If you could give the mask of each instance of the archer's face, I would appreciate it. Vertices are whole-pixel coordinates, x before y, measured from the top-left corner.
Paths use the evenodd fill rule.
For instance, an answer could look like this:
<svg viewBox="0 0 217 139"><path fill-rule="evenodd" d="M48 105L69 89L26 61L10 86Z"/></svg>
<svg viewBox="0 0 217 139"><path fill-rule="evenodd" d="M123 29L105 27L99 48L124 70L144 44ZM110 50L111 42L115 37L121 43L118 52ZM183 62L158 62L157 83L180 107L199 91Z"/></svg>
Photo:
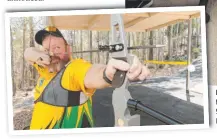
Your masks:
<svg viewBox="0 0 217 139"><path fill-rule="evenodd" d="M42 43L44 49L55 57L59 57L55 59L55 61L59 62L60 60L67 61L69 60L70 52L69 46L67 45L63 39L63 38L52 36L50 35L46 37L45 38Z"/></svg>

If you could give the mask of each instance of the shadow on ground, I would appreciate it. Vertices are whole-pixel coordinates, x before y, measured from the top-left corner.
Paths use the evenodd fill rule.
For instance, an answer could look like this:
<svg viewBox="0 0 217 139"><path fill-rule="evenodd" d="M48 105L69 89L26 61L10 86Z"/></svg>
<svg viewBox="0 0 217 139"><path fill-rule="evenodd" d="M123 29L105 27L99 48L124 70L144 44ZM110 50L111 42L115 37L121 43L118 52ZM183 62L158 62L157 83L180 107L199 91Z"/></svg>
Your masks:
<svg viewBox="0 0 217 139"><path fill-rule="evenodd" d="M204 124L203 108L202 106L182 100L178 98L172 96L143 86L131 86L130 85L129 90L131 93L132 97L143 102L146 105L150 107L182 122L186 124ZM113 88L106 88L108 89L97 90L94 96L93 97L93 114L95 121L96 127L113 127L114 125L114 113L112 103L112 96ZM147 125L161 125L165 124L145 114L141 114L141 121L140 125L144 126ZM134 110L133 114L137 113Z"/></svg>

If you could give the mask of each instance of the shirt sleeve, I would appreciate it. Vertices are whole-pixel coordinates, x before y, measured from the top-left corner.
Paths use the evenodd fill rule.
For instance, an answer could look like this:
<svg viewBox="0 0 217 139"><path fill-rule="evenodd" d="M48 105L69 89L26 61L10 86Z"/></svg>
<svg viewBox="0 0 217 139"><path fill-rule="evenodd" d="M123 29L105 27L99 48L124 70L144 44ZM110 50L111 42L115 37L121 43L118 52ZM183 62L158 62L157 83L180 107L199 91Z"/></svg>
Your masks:
<svg viewBox="0 0 217 139"><path fill-rule="evenodd" d="M63 75L63 79L62 84L64 88L71 90L81 90L84 94L88 96L92 96L94 93L96 89L86 88L84 82L86 74L91 66L92 66L92 64L84 60L80 59L75 59L77 60L70 61L72 62L68 64L65 71Z"/></svg>
<svg viewBox="0 0 217 139"><path fill-rule="evenodd" d="M38 72L40 76L45 77L46 75L47 73L48 75L48 69L41 66L35 63L34 62L33 66Z"/></svg>

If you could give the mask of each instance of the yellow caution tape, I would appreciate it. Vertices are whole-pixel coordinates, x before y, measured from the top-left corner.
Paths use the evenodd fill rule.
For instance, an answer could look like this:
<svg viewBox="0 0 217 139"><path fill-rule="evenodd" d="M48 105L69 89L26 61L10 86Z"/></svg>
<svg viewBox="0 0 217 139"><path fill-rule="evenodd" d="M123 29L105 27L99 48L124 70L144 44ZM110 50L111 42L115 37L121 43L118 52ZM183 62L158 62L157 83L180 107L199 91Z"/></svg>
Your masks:
<svg viewBox="0 0 217 139"><path fill-rule="evenodd" d="M176 61L160 61L152 60L143 61L146 63L159 64L163 64L176 65L187 65L187 61L180 62Z"/></svg>

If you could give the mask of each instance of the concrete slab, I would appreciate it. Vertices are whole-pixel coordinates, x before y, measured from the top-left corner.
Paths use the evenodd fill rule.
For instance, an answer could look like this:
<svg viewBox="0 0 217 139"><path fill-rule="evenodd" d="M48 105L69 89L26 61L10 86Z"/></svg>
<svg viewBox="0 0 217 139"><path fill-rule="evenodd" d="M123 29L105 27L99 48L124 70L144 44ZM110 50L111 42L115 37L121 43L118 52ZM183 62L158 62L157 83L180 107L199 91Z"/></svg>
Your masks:
<svg viewBox="0 0 217 139"><path fill-rule="evenodd" d="M148 106L156 110L166 114L174 118L187 124L201 124L204 122L203 111L203 107L199 105L192 103L186 101L170 95L142 86L130 86L129 89L133 98L137 99L141 101ZM113 88L106 88L108 89L97 90L93 98L93 115L95 120L96 126L97 127L112 127L114 124L114 113L112 103L112 94ZM162 125L165 124L145 114L141 114L141 126L154 125ZM132 115L139 112L132 111Z"/></svg>

